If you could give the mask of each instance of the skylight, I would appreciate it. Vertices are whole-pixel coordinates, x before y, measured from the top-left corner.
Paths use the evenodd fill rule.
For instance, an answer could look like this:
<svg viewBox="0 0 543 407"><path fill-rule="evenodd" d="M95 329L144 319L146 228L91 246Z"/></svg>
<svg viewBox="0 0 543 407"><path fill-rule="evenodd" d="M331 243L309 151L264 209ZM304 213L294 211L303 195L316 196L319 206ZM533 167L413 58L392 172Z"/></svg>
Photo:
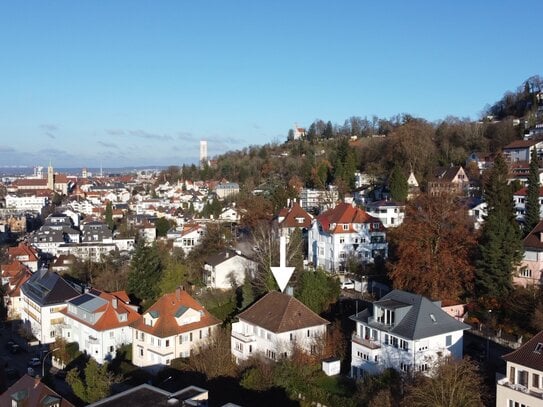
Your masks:
<svg viewBox="0 0 543 407"><path fill-rule="evenodd" d="M536 353L541 353L543 350L543 343L537 343L537 344L534 351Z"/></svg>
<svg viewBox="0 0 543 407"><path fill-rule="evenodd" d="M434 314L432 313L429 314L431 319L433 323L437 323L437 321Z"/></svg>

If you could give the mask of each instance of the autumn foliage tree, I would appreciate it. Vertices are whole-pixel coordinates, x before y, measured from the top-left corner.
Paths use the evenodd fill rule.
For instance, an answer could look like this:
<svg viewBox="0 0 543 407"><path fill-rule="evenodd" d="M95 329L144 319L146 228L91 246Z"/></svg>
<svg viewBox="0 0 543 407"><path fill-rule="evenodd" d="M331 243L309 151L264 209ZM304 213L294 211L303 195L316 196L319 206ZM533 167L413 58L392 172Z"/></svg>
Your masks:
<svg viewBox="0 0 543 407"><path fill-rule="evenodd" d="M459 206L453 196L445 195L434 197L427 195L421 195L417 200L407 206L405 219L404 223L390 233L394 249L395 261L391 262L389 275L393 282L395 288L403 289L432 298L456 300L471 287L474 280L475 270L470 260L476 244L476 240L472 230L465 210Z"/></svg>

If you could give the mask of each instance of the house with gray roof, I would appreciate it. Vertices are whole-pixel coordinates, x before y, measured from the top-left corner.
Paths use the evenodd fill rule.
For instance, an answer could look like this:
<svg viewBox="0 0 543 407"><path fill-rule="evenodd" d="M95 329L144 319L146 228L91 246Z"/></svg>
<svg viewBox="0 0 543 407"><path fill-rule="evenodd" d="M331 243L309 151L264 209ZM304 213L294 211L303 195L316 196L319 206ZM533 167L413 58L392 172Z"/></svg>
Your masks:
<svg viewBox="0 0 543 407"><path fill-rule="evenodd" d="M21 311L21 318L25 327L34 336L43 344L54 342L56 336L60 335L60 330L64 320L63 314L60 312L66 307L65 302L81 293L77 290L64 279L54 272L43 269L33 274L29 280L21 286L21 301L23 304Z"/></svg>
<svg viewBox="0 0 543 407"><path fill-rule="evenodd" d="M366 309L350 317L356 324L356 329L352 336L351 377L359 378L366 374L377 374L390 367L404 373L421 372L430 372L435 364L440 358L448 356L461 359L463 351L463 333L469 326L455 319L442 310L440 301L432 301L420 295L398 290L394 290L375 302Z"/></svg>
<svg viewBox="0 0 543 407"><path fill-rule="evenodd" d="M235 286L241 286L245 281L246 276L252 276L256 270L257 266L256 262L242 255L241 252L229 249L226 249L218 253L209 256L205 259L204 266L204 281L208 287L219 289L229 289Z"/></svg>

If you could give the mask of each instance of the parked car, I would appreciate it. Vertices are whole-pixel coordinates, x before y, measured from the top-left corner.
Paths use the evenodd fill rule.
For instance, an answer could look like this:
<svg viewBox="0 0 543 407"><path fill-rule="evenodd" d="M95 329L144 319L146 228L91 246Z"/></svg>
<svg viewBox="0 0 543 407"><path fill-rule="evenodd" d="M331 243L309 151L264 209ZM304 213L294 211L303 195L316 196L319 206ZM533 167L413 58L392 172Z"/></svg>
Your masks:
<svg viewBox="0 0 543 407"><path fill-rule="evenodd" d="M41 360L38 358L34 357L28 362L28 366L35 367L41 366Z"/></svg>
<svg viewBox="0 0 543 407"><path fill-rule="evenodd" d="M341 284L341 289L353 289L355 288L355 284L353 280L349 279L348 280L344 280Z"/></svg>
<svg viewBox="0 0 543 407"><path fill-rule="evenodd" d="M21 347L17 344L13 344L9 349L12 354L16 354L21 352Z"/></svg>

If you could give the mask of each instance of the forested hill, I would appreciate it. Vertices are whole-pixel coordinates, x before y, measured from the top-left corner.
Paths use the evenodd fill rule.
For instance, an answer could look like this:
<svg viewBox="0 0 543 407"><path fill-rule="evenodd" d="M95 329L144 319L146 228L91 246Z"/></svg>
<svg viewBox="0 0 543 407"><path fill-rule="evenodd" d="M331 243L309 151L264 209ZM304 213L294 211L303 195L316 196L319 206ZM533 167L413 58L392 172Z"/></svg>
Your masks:
<svg viewBox="0 0 543 407"><path fill-rule="evenodd" d="M481 119L476 121L454 117L432 122L406 114L397 115L389 119L360 117L356 116L347 119L342 125L316 120L307 127L306 135L303 140L292 140L292 131L284 144L278 143L247 147L239 151L228 152L215 158L212 165L201 170L194 166L183 166L182 177L178 168L173 167L166 170L161 178L174 181L180 177L192 179L224 179L241 183L247 191L262 186L274 188L272 184L295 187L304 186L321 188L330 183L334 183L343 191L350 190L354 181L353 173L357 169L367 172L377 177L388 177L395 165L408 172L411 168L420 180L427 179L435 167L452 164L463 164L470 152L494 153L513 140L522 138L523 134L537 123L538 94L543 90L543 78L533 75L515 90L506 92L502 99L485 108Z"/></svg>

